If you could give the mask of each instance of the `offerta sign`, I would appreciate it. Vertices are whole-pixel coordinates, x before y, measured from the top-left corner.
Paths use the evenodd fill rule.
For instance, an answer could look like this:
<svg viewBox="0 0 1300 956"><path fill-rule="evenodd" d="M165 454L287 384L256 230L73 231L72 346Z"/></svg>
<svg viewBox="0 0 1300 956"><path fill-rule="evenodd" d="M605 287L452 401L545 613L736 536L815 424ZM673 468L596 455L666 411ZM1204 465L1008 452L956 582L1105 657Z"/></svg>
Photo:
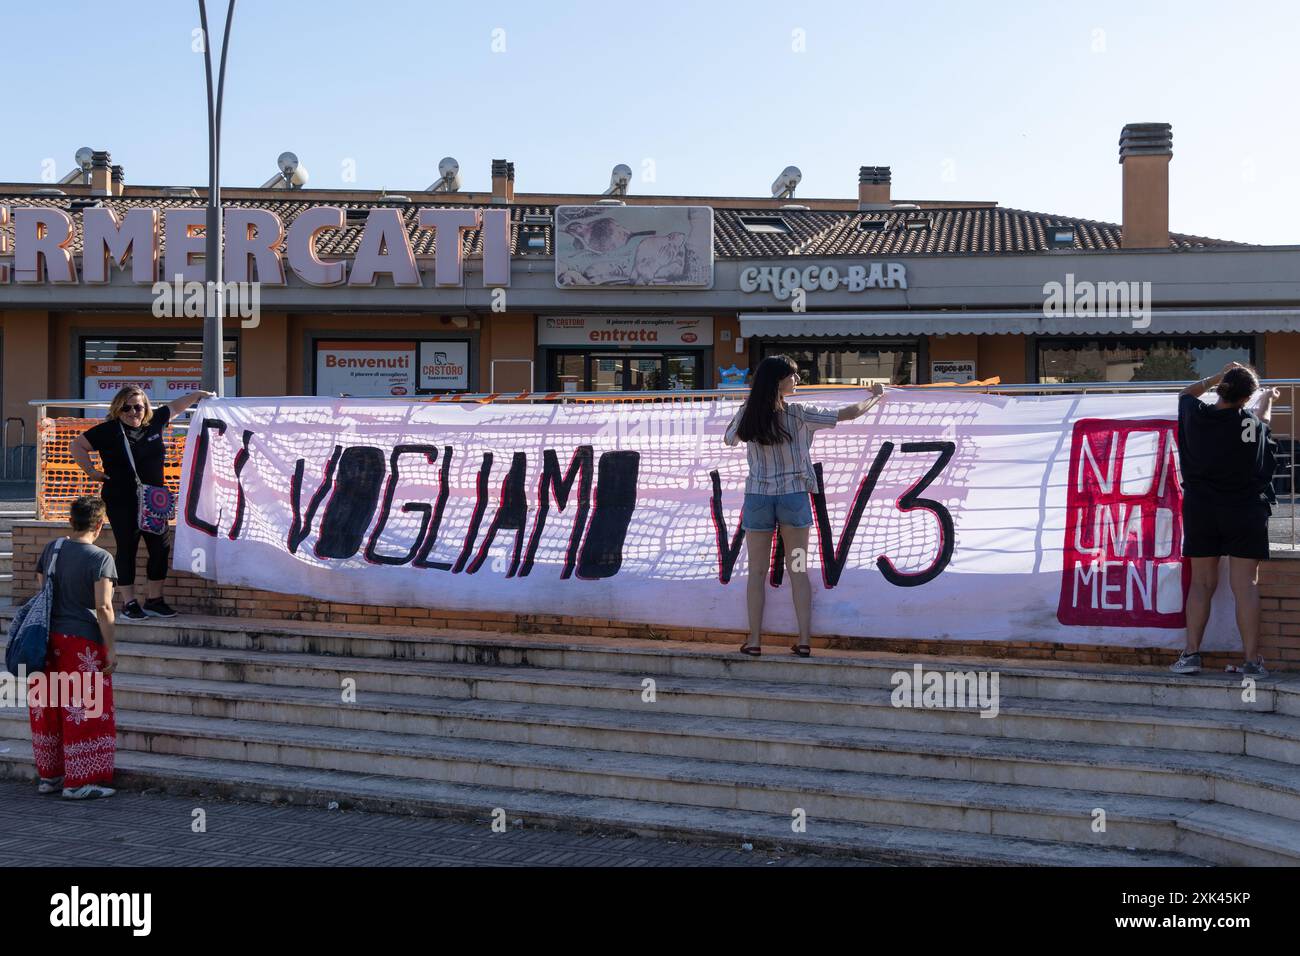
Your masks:
<svg viewBox="0 0 1300 956"><path fill-rule="evenodd" d="M96 401L111 401L120 389L128 385L139 388L155 403L165 403L200 388L202 379L201 365L185 360L151 359L147 360L87 360L83 367L83 398ZM233 396L236 391L235 363L227 360L224 364L225 392Z"/></svg>

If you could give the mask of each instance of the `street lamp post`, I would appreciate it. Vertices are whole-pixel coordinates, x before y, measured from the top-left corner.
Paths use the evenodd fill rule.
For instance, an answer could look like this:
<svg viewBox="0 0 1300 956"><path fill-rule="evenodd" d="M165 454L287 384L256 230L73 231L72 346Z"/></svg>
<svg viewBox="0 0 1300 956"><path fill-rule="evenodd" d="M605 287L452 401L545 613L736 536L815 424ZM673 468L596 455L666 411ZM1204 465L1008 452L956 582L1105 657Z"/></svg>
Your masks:
<svg viewBox="0 0 1300 956"><path fill-rule="evenodd" d="M209 187L205 233L205 277L207 290L203 340L202 387L218 396L224 396L224 342L223 323L225 306L222 270L223 246L223 228L219 181L221 120L227 57L231 27L236 0L229 0L223 38L215 97L214 92L210 36L208 29L205 0L198 0L203 42L207 95L209 148Z"/></svg>

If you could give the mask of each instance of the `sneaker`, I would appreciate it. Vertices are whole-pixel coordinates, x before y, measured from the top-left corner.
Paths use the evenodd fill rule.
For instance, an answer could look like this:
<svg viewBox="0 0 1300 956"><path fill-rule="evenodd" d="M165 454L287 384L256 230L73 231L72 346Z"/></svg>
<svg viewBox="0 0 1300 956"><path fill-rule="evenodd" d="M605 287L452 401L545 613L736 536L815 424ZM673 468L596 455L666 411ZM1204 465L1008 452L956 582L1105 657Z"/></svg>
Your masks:
<svg viewBox="0 0 1300 956"><path fill-rule="evenodd" d="M146 600L143 606L143 610L145 614L150 616L168 618L177 616L177 612L172 608L161 598Z"/></svg>
<svg viewBox="0 0 1300 956"><path fill-rule="evenodd" d="M1264 678L1269 676L1269 673L1264 666L1262 659L1254 661L1246 662L1242 667L1241 674L1255 678Z"/></svg>
<svg viewBox="0 0 1300 956"><path fill-rule="evenodd" d="M1191 653L1184 651L1179 658L1169 669L1173 672L1179 674L1196 674L1200 672L1202 668L1201 654L1197 653Z"/></svg>
<svg viewBox="0 0 1300 956"><path fill-rule="evenodd" d="M61 796L65 799L77 800L103 798L114 795L115 789L96 784L87 784L75 789L64 788Z"/></svg>
<svg viewBox="0 0 1300 956"><path fill-rule="evenodd" d="M58 792L62 789L63 777L56 778L40 778L38 785L38 794L49 794Z"/></svg>
<svg viewBox="0 0 1300 956"><path fill-rule="evenodd" d="M137 600L132 600L123 606L120 616L128 620L137 621L145 620L148 616L142 608Z"/></svg>

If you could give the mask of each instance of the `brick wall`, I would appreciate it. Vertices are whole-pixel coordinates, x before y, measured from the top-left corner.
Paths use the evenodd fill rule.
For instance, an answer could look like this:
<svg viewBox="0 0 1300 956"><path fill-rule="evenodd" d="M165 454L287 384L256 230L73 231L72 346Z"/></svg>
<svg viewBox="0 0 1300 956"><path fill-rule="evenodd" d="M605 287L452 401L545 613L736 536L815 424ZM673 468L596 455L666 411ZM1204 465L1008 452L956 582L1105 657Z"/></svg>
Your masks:
<svg viewBox="0 0 1300 956"><path fill-rule="evenodd" d="M616 622L579 616L372 606L321 601L311 598L233 586L221 586L187 573L172 571L168 580L165 597L178 611L197 614L321 622L554 633L611 638L653 638L688 641L741 643L745 630L719 631ZM968 655L1011 659L1154 665L1170 663L1170 650L1035 642L953 641L822 636L814 637L813 645L907 654ZM1262 614L1261 651L1272 670L1300 670L1300 553L1265 562L1260 571ZM14 601L21 602L35 591L35 563L46 543L67 530L65 524L22 520L14 525ZM1205 654L1206 669L1219 670L1226 664L1239 662L1240 654ZM139 547L136 585L144 585L144 546ZM107 527L97 544L113 553L115 540ZM772 647L785 647L781 638L767 637Z"/></svg>

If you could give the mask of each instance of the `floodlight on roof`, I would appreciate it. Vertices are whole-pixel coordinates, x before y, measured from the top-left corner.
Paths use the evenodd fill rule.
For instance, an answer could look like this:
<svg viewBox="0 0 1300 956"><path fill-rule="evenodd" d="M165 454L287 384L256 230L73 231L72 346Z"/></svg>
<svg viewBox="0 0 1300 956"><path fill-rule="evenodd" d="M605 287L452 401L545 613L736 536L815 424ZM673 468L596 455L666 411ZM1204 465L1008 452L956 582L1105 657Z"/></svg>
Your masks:
<svg viewBox="0 0 1300 956"><path fill-rule="evenodd" d="M632 177L632 170L628 165L620 163L613 167L611 174L609 186L602 195L607 196L625 196Z"/></svg>
<svg viewBox="0 0 1300 956"><path fill-rule="evenodd" d="M297 190L303 188L308 180L308 171L293 152L285 151L279 155L276 162L280 172L263 184L261 188Z"/></svg>
<svg viewBox="0 0 1300 956"><path fill-rule="evenodd" d="M90 181L90 172L94 150L89 147L80 147L75 154L75 160L76 168L57 181L61 184L70 184L79 182L88 185Z"/></svg>
<svg viewBox="0 0 1300 956"><path fill-rule="evenodd" d="M450 156L442 158L439 164L439 179L429 186L426 191L440 193L450 193L459 191L462 183L459 171L460 167L456 159Z"/></svg>
<svg viewBox="0 0 1300 956"><path fill-rule="evenodd" d="M772 184L772 197L778 199L790 199L794 197L795 190L801 180L802 174L799 168L794 166L787 166Z"/></svg>

